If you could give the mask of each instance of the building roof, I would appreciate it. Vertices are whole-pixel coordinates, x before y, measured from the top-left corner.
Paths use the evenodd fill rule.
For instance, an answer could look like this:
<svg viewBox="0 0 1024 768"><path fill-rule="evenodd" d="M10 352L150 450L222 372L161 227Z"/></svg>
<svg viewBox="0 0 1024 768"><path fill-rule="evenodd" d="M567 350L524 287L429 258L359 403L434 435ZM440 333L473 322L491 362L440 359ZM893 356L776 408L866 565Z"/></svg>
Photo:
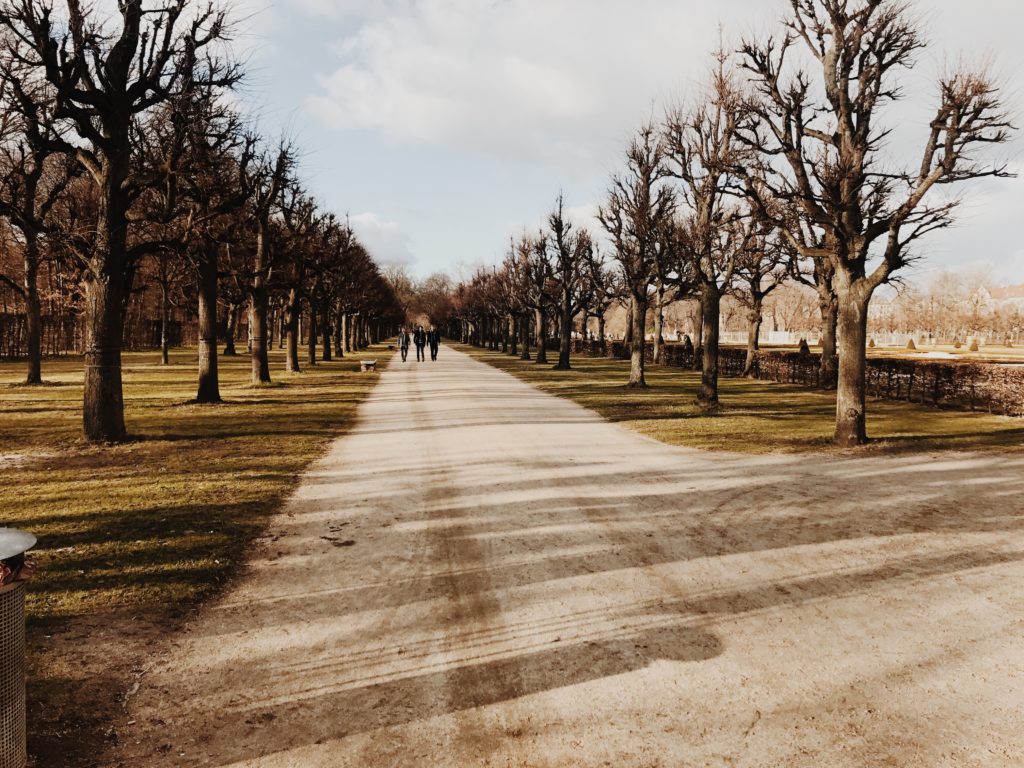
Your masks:
<svg viewBox="0 0 1024 768"><path fill-rule="evenodd" d="M1018 285L997 287L990 289L990 294L992 298L997 300L1018 299L1024 299L1024 283Z"/></svg>

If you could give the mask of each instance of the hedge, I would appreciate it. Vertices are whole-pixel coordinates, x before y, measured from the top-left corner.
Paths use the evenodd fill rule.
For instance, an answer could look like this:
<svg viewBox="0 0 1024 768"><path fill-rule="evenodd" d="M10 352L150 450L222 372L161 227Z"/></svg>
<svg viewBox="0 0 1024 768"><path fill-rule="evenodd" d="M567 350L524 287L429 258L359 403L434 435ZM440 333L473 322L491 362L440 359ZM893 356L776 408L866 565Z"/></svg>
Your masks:
<svg viewBox="0 0 1024 768"><path fill-rule="evenodd" d="M1013 416L1024 416L1024 364L1008 364L967 361L946 361L879 358L867 360L866 380L868 396L891 400L911 402L937 407L977 410ZM753 376L761 380L815 387L819 385L820 354L762 349L755 354ZM620 341L601 342L576 340L573 346L575 353L582 356L628 359L630 354L628 345ZM722 347L720 351L719 375L733 378L742 376L746 358L746 348ZM665 344L663 364L672 367L693 368L693 353L685 344ZM648 344L647 359L652 360L653 348Z"/></svg>

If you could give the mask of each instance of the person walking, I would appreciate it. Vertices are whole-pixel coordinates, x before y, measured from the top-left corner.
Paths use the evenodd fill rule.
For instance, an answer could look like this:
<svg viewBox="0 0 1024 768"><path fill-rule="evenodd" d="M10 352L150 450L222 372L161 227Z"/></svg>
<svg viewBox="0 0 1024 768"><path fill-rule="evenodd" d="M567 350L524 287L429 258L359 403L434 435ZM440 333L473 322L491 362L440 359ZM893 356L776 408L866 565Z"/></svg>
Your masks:
<svg viewBox="0 0 1024 768"><path fill-rule="evenodd" d="M425 348L427 341L427 334L422 326L417 326L413 340L416 347L417 358L417 362L425 361Z"/></svg>
<svg viewBox="0 0 1024 768"><path fill-rule="evenodd" d="M438 354L440 342L440 331L436 328L432 327L429 333L429 343L432 361L436 361Z"/></svg>
<svg viewBox="0 0 1024 768"><path fill-rule="evenodd" d="M404 326L400 329L399 338L399 349L400 347L402 361L406 363L409 350L410 342L410 334Z"/></svg>

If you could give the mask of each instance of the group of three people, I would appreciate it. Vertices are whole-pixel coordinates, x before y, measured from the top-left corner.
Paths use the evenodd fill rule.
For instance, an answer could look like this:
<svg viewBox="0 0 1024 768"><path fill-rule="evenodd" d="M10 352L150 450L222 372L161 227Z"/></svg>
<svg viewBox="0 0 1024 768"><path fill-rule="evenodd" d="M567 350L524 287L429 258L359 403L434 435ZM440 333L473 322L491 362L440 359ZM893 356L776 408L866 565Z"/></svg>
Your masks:
<svg viewBox="0 0 1024 768"><path fill-rule="evenodd" d="M410 332L404 326L400 330L398 339L403 363L407 360L410 343L416 347L417 361L425 360L425 349L428 344L430 348L431 359L436 361L440 344L440 332L435 328L426 331L422 326L417 326L415 330Z"/></svg>

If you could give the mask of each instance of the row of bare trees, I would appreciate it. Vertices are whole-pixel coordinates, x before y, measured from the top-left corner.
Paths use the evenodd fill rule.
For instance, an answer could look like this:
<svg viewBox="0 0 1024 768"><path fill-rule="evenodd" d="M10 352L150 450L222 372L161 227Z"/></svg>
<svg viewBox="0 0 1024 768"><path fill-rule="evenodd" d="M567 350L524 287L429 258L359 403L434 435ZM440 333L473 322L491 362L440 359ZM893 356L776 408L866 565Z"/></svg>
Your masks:
<svg viewBox="0 0 1024 768"><path fill-rule="evenodd" d="M986 163L981 151L1008 141L1013 129L996 84L986 70L955 69L937 80L933 115L920 131L920 156L894 160L886 109L904 96L900 82L925 46L914 4L902 0L791 0L778 35L744 41L735 53L718 52L706 84L688 106L669 110L664 120L641 127L628 146L623 169L614 175L598 216L615 270L612 275L598 253L597 238L566 223L560 198L543 232L516 241L501 268L482 272L455 292L464 326L491 340L518 338L525 348L531 315L537 339L537 362L544 362L550 311L560 319L560 367L568 367L568 341L575 314L602 316L604 296L629 302L630 387L643 387L648 311L655 310L655 345L660 344L660 313L666 303L688 297L700 301L700 405L710 411L718 407L718 338L722 297L733 292L748 307L751 356L756 349L765 297L786 279L814 286L822 319L822 382L837 389L835 443L844 446L866 443L865 372L868 311L873 294L913 260L915 243L952 223L958 200L940 190L973 178L1010 176L1005 165Z"/></svg>
<svg viewBox="0 0 1024 768"><path fill-rule="evenodd" d="M42 266L61 273L72 303L85 317L84 432L89 441L118 442L125 439L121 360L126 308L142 270L161 285L163 322L166 330L168 295L175 284L192 300L199 327L198 402L212 403L220 400L217 365L218 313L232 329L247 304L254 384L270 381L268 309L279 304L287 327L287 369L299 369L298 325L301 314L309 318L310 362L315 362L316 338L322 337L324 358L362 344L402 316L396 296L346 222L322 211L297 179L295 150L289 143L266 143L232 108L229 93L244 74L232 57L225 10L199 0L121 1L113 11L79 0L0 0L0 213L18 258L4 260L0 282L22 299L27 322L29 385L41 383L39 274Z"/></svg>

